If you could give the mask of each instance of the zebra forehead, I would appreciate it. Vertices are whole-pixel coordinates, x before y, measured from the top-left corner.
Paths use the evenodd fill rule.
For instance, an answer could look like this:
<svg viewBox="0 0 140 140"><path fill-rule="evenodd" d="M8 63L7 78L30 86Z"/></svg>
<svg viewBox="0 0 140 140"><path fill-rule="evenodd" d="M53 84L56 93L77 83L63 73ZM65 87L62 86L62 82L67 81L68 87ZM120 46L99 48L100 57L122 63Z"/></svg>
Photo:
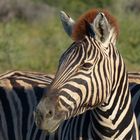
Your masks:
<svg viewBox="0 0 140 140"><path fill-rule="evenodd" d="M85 20L90 23L92 23L94 19L99 12L103 12L105 15L107 19L110 24L115 30L117 36L118 38L119 32L119 27L117 22L115 18L111 15L110 14L108 11L109 10L103 9L94 9L96 8L92 9L88 11L79 17L79 18L76 22L73 29L72 33L72 37L75 41L83 39L84 35L85 37L86 31L86 25Z"/></svg>

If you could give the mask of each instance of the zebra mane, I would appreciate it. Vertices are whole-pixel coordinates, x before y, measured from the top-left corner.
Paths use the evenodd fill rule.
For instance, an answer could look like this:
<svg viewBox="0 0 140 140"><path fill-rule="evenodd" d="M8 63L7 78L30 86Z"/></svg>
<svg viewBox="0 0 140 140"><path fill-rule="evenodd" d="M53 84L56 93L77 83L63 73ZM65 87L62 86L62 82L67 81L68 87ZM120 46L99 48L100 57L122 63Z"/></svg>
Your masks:
<svg viewBox="0 0 140 140"><path fill-rule="evenodd" d="M114 28L116 35L117 38L119 34L119 27L117 22L115 18L111 15L110 14L107 10L103 9L94 9L96 8L92 9L88 11L81 16L80 17L75 24L73 29L72 36L72 37L75 41L83 39L83 38L85 35L87 31L86 26L85 20L90 23L92 23L94 19L99 12L103 12L105 15L111 26L112 27Z"/></svg>

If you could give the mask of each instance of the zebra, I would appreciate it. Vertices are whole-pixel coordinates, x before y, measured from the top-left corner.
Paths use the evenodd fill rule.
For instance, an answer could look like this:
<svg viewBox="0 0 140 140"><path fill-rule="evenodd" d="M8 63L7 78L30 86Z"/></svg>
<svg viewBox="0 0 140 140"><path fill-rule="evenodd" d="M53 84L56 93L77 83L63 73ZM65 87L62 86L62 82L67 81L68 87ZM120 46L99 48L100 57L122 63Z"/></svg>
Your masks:
<svg viewBox="0 0 140 140"><path fill-rule="evenodd" d="M137 114L136 116L137 118L139 129L140 131L140 118L139 118L140 116L138 117L140 111L139 106L139 97L140 95L136 93L139 92L140 77L140 73L138 72L128 72L128 78L130 85L129 83L129 87L131 91L132 101L134 112L138 113ZM81 34L81 30L79 34L76 34L77 38L76 38L74 34L76 33L74 32L78 32L77 31L77 27L74 27L78 25L77 24L73 18L69 15L63 11L60 11L60 19L62 23L64 29L68 36L70 36L75 42L76 40L79 36ZM116 45L116 42L117 38L113 38L115 39L113 41L114 45ZM99 9L94 9L96 14L97 11L99 11ZM118 26L116 29L117 29L116 31L118 32L117 35L119 32ZM81 28L78 29L79 31ZM133 86L133 90L132 88ZM137 104L137 108L136 106Z"/></svg>
<svg viewBox="0 0 140 140"><path fill-rule="evenodd" d="M139 98L140 94L138 94L140 91L139 92L140 85L139 87L140 81L140 73L138 72L128 72L128 79L130 84L129 85L130 90L131 90L132 101L134 112L136 113L137 123L138 121L139 131L140 129L140 116L138 116L140 111L139 106L140 99ZM60 11L60 19L62 23L64 29L68 36L70 36L75 42L76 40L79 36L80 33L81 35L81 30L79 34L76 34L77 38L76 38L74 34L76 33L74 32L78 32L77 31L77 27L74 27L78 25L77 24L73 18L69 15L63 11ZM117 38L114 38L113 42L114 44L115 46L116 44ZM97 11L99 11L99 9L94 9L96 14ZM116 31L118 32L117 35L119 32L118 26L116 29L117 29ZM78 29L79 31L81 28Z"/></svg>
<svg viewBox="0 0 140 140"><path fill-rule="evenodd" d="M134 139L139 140L139 135L138 128L136 118L132 108L132 104L131 95L129 91L128 81L128 77L125 65L123 59L120 54L116 47L114 42L118 34L118 30L117 25L113 17L106 11L96 11L96 15L93 9L82 16L77 24L83 27L78 26L76 34L74 36L76 40L62 55L59 61L59 66L54 79L37 106L34 113L36 125L40 128L50 133L57 131L57 129L63 121L71 118L90 110L90 130L84 129L85 135L85 139L102 139L106 140L111 139ZM74 139L69 135L64 135L68 138L63 137L63 139ZM84 32L81 36L77 35L80 32Z"/></svg>
<svg viewBox="0 0 140 140"><path fill-rule="evenodd" d="M55 140L60 139L58 140L64 139L61 137L65 137L65 135L69 136L70 135L73 139L77 138L78 139L83 138L83 140L86 136L85 130L92 131L90 127L90 115L92 111L90 110L80 115L65 121L59 128L58 131L53 134L48 134L43 131L38 129L34 123L32 113L36 105L40 100L43 95L43 92L48 86L52 82L54 75L50 75L42 73L25 72L19 71L11 71L0 75L0 140L37 140L35 139L42 140ZM134 90L134 95L133 97L135 100L133 104L139 99L138 92L135 94L137 90L140 85L140 73L130 73L128 74L131 85L130 87L133 92ZM135 77L137 77L137 80L135 80ZM136 95L136 100L135 97ZM135 106L136 108L136 103Z"/></svg>

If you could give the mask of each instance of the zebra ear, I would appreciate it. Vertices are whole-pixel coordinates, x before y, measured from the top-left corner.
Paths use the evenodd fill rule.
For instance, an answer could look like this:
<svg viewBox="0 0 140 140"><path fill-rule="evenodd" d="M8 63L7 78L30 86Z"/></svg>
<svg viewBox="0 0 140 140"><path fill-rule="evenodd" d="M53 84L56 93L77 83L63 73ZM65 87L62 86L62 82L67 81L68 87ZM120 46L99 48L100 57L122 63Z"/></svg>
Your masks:
<svg viewBox="0 0 140 140"><path fill-rule="evenodd" d="M95 37L95 34L94 29L91 24L89 24L85 19L84 22L85 20L85 25L87 30L86 31L86 35L93 37Z"/></svg>
<svg viewBox="0 0 140 140"><path fill-rule="evenodd" d="M75 24L75 21L67 14L63 11L60 11L60 17L63 27L65 31L68 35L69 36L71 37L74 24Z"/></svg>
<svg viewBox="0 0 140 140"><path fill-rule="evenodd" d="M105 42L108 38L110 33L110 29L111 29L110 25L107 19L104 14L105 13L101 13L97 14L97 15L94 20L92 24L91 22L91 24L95 32L96 36L96 38L98 38L101 42Z"/></svg>

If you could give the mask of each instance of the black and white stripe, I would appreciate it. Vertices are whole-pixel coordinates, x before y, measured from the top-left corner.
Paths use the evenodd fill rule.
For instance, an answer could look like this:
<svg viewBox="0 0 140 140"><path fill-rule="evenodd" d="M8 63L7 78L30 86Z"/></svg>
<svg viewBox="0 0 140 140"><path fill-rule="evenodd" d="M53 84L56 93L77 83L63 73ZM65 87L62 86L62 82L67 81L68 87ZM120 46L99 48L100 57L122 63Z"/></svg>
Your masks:
<svg viewBox="0 0 140 140"><path fill-rule="evenodd" d="M37 73L22 72L18 71L12 71L14 72L9 72L2 75L0 77L1 84L0 85L0 136L1 140L53 140L60 139L58 140L67 139L80 139L80 137L84 139L88 138L92 138L92 131L91 122L93 122L91 118L92 114L92 110L90 110L82 114L64 122L59 128L57 132L56 131L54 135L50 135L50 136L41 130L38 129L34 123L34 120L32 114L34 108L41 98L44 90L49 83L50 85L53 76L49 76L45 74ZM132 94L132 99L137 118L138 120L139 118L139 107L140 101L139 102L140 93L139 95L140 89L140 85L137 80L134 84L135 78L140 76L140 74L135 72L133 76L132 73L129 73L129 81L134 81L130 83L130 87ZM29 87L28 91L24 89L26 89L26 87ZM26 112L27 108L29 108L29 112ZM25 123L23 126L23 122ZM23 105L24 102L24 107ZM24 116L23 114L24 111ZM140 122L139 125L140 127Z"/></svg>

